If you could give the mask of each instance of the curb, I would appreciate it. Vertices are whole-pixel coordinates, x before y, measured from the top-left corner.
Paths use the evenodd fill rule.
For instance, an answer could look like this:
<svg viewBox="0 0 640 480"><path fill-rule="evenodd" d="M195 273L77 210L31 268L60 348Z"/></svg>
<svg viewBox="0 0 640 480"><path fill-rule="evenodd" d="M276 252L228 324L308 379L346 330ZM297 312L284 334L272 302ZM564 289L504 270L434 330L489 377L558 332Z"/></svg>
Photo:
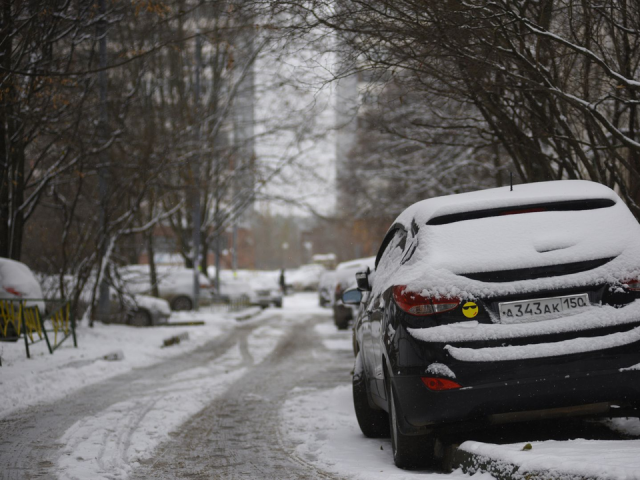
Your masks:
<svg viewBox="0 0 640 480"><path fill-rule="evenodd" d="M494 459L483 455L477 455L458 448L453 451L452 466L454 470L459 468L465 473L469 475L473 475L478 472L483 473L488 473L497 480L597 480L599 477L585 476L548 470L526 470L517 465L501 460Z"/></svg>

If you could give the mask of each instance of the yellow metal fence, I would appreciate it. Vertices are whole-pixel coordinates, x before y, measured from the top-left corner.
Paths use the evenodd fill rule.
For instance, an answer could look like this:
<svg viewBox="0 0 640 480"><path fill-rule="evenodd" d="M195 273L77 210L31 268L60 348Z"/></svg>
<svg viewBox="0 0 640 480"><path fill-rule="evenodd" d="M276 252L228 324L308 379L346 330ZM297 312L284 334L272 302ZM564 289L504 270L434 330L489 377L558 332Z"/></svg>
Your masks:
<svg viewBox="0 0 640 480"><path fill-rule="evenodd" d="M30 358L30 346L40 342L44 340L51 355L67 338L73 338L74 347L78 347L75 329L75 320L70 307L70 302L62 299L24 299L16 300L0 299L0 341L16 341L24 339L27 357ZM47 312L42 316L39 308L33 303L45 303Z"/></svg>

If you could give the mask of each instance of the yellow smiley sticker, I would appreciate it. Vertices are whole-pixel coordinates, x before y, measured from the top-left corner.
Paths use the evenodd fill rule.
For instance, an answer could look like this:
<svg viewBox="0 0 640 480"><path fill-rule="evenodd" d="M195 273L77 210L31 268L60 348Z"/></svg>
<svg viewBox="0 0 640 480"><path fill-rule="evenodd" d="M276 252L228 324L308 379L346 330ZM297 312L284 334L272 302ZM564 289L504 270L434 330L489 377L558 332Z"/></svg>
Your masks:
<svg viewBox="0 0 640 480"><path fill-rule="evenodd" d="M473 318L477 315L479 310L477 304L473 302L467 302L463 305L462 309L464 316L468 318Z"/></svg>

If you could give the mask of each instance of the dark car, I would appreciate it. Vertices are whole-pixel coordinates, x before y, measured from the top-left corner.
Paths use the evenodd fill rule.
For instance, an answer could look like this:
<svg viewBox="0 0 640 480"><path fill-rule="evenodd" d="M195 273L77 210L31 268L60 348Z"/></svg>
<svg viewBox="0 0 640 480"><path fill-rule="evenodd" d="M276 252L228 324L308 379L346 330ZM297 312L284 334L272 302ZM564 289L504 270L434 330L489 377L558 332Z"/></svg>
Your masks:
<svg viewBox="0 0 640 480"><path fill-rule="evenodd" d="M345 330L349 327L349 323L354 317L353 313L355 309L350 305L342 303L342 294L349 288L355 285L355 273L366 268L372 268L375 261L375 257L367 257L359 259L343 262L337 265L333 279L334 285L333 291L334 297L332 304L334 323L337 328L341 330Z"/></svg>
<svg viewBox="0 0 640 480"><path fill-rule="evenodd" d="M420 202L407 209L388 230L377 255L375 272L358 275L359 291L347 291L342 299L348 303L362 302L354 327L355 368L353 378L354 403L359 426L367 437L391 436L394 460L398 467L412 468L438 464L448 440L464 441L469 431L489 425L571 416L640 416L640 226L621 199L608 187L585 181L559 181L531 184L435 198Z"/></svg>

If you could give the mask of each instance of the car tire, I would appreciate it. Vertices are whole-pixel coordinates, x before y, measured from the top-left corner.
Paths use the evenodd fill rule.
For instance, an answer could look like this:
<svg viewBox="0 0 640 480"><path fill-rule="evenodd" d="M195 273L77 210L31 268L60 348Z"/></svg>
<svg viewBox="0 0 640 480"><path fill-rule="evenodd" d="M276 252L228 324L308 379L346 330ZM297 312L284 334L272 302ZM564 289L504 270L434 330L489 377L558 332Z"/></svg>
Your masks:
<svg viewBox="0 0 640 480"><path fill-rule="evenodd" d="M192 310L193 306L193 302L189 297L185 296L178 296L172 300L171 305L171 309L175 311L188 311Z"/></svg>
<svg viewBox="0 0 640 480"><path fill-rule="evenodd" d="M152 326L153 323L151 315L147 310L141 309L134 312L129 318L127 323L132 326L143 327Z"/></svg>
<svg viewBox="0 0 640 480"><path fill-rule="evenodd" d="M351 311L347 309L338 307L334 307L334 323L338 330L346 330L349 325L349 321L351 318Z"/></svg>
<svg viewBox="0 0 640 480"><path fill-rule="evenodd" d="M283 304L282 300L280 301L278 301L274 302L275 307L278 308L282 308Z"/></svg>
<svg viewBox="0 0 640 480"><path fill-rule="evenodd" d="M370 405L366 384L367 384L366 378L360 355L357 355L356 359L352 383L354 407L358 423L363 434L369 438L383 438L390 436L388 415L385 411L373 409Z"/></svg>
<svg viewBox="0 0 640 480"><path fill-rule="evenodd" d="M399 429L398 424L398 419L403 417L403 413L397 401L397 396L395 390L389 381L387 381L387 394L389 409L388 420L392 446L392 452L395 464L398 468L410 470L431 467L438 467L435 457L435 438L426 435L412 436L402 434Z"/></svg>

